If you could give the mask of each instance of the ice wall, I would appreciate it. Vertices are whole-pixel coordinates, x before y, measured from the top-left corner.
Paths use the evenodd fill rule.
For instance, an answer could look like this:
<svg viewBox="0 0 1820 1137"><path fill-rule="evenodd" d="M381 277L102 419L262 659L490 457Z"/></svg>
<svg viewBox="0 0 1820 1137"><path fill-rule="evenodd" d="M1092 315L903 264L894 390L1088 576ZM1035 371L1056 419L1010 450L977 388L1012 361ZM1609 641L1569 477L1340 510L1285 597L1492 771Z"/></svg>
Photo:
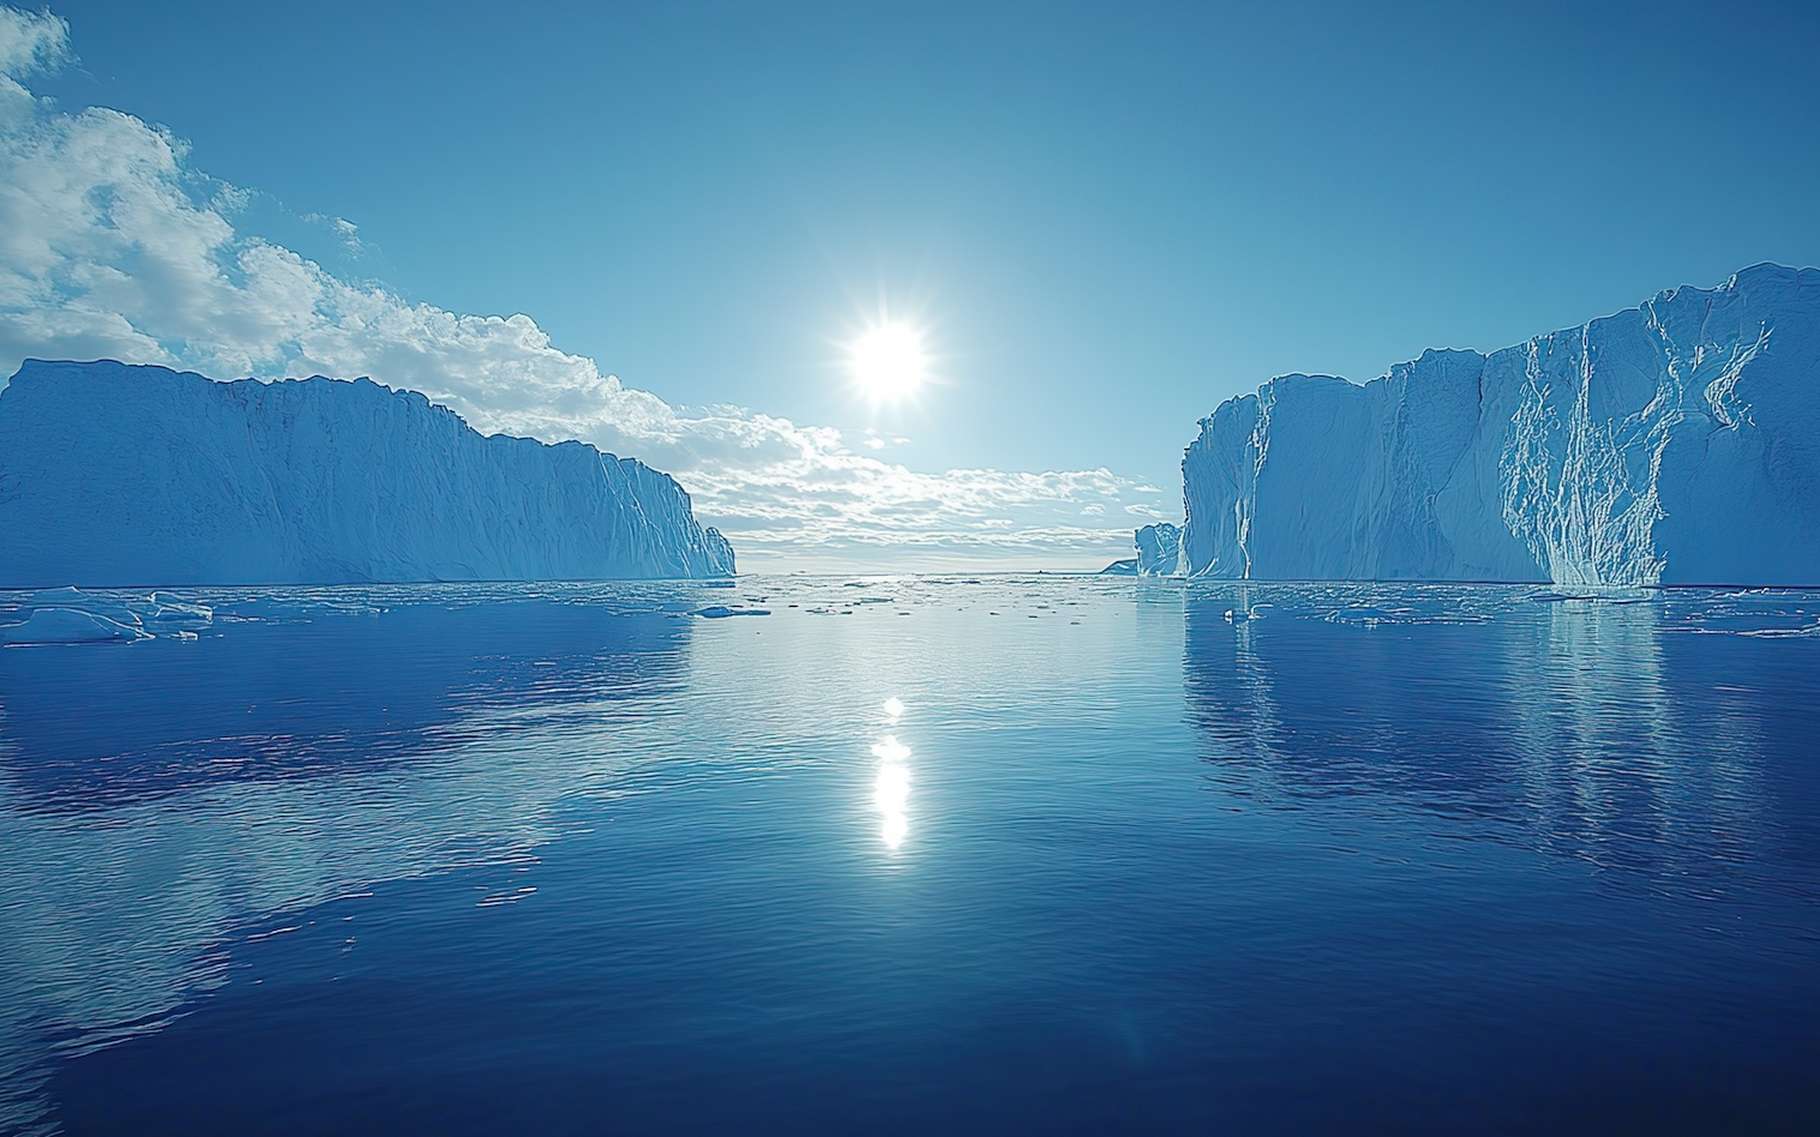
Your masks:
<svg viewBox="0 0 1820 1137"><path fill-rule="evenodd" d="M361 380L215 381L158 367L28 360L0 395L0 587L8 586L708 577L733 573L734 552L718 532L695 522L688 495L667 475L576 441L555 445L500 435L484 437L422 395Z"/></svg>
<svg viewBox="0 0 1820 1137"><path fill-rule="evenodd" d="M1492 353L1431 351L1362 386L1332 377L1289 375L1223 404L1206 419L1184 458L1184 568L1193 575L1258 579L1411 579L1552 581L1569 584L1820 583L1820 270L1762 265L1741 271L1717 289L1676 288L1634 308Z"/></svg>

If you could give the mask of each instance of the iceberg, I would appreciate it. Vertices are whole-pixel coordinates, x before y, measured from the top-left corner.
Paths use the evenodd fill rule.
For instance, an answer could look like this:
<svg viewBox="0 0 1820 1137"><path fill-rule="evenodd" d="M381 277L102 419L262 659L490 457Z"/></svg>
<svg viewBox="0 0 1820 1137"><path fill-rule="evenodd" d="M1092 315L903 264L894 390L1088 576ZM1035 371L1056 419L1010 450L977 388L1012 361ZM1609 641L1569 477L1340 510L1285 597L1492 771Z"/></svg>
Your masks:
<svg viewBox="0 0 1820 1137"><path fill-rule="evenodd" d="M0 587L306 583L720 577L734 573L734 551L717 531L697 524L688 495L669 476L586 444L478 434L453 412L418 394L360 380L216 381L155 366L27 360L0 395ZM166 625L204 626L206 608L155 603L148 615Z"/></svg>
<svg viewBox="0 0 1820 1137"><path fill-rule="evenodd" d="M1135 530L1134 541L1137 552L1137 572L1141 575L1176 575L1180 570L1181 528L1169 523L1157 523Z"/></svg>
<svg viewBox="0 0 1820 1137"><path fill-rule="evenodd" d="M1810 584L1820 582L1820 271L1765 264L1742 270L1716 289L1674 288L1635 308L1493 352L1431 350L1363 386L1329 376L1285 375L1216 408L1184 455L1183 568L1194 576L1243 579L1482 580L1609 586L1673 584Z"/></svg>

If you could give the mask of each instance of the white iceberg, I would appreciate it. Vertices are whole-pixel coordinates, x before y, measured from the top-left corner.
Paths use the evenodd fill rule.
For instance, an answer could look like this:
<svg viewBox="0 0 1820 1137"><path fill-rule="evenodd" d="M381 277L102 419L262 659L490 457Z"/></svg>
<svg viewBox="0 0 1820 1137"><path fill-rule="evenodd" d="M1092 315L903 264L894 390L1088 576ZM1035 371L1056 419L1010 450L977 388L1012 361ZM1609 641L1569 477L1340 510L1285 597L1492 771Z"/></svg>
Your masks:
<svg viewBox="0 0 1820 1137"><path fill-rule="evenodd" d="M1227 402L1206 419L1183 461L1185 508L1184 569L1197 576L1258 579L1402 579L1532 581L1579 585L1651 585L1663 583L1820 584L1820 271L1759 264L1714 289L1677 288L1629 310L1492 353L1432 351L1363 386L1332 377L1291 375Z"/></svg>
<svg viewBox="0 0 1820 1137"><path fill-rule="evenodd" d="M1140 575L1177 575L1180 571L1181 528L1169 523L1157 523L1140 528L1135 532L1134 541L1138 553L1136 569Z"/></svg>
<svg viewBox="0 0 1820 1137"><path fill-rule="evenodd" d="M28 360L0 395L0 586L324 583L399 581L717 577L734 572L733 552L721 534L696 522L688 495L667 475L576 441L555 445L501 435L484 437L422 395L361 380L215 381L158 367Z"/></svg>

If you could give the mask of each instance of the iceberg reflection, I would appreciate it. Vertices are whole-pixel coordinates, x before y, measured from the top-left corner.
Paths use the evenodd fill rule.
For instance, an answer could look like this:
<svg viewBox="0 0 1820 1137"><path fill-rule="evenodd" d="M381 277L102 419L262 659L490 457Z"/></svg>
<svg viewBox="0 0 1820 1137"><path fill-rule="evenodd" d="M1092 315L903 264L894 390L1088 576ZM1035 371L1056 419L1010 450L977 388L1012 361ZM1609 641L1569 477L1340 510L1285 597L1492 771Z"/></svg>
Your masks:
<svg viewBox="0 0 1820 1137"><path fill-rule="evenodd" d="M1691 591L1577 598L1513 586L1241 585L1197 590L1184 610L1184 688L1191 720L1202 736L1216 783L1237 796L1295 809L1317 800L1363 798L1423 817L1470 818L1484 827L1474 834L1649 876L1668 888L1723 872L1747 876L1754 861L1802 832L1804 811L1780 800L1795 755L1786 743L1808 731L1802 700L1775 697L1801 688L1811 663L1757 650L1746 636L1696 635L1690 631L1744 615L1723 594ZM1225 612L1255 609L1253 594L1272 598L1271 618L1233 624Z"/></svg>
<svg viewBox="0 0 1820 1137"><path fill-rule="evenodd" d="M214 601L248 614L200 642L148 641L144 651L9 651L0 656L0 864L0 1055L0 1133L37 1132L46 1111L51 1039L66 1060L164 1026L186 1002L227 982L229 944L272 914L300 911L361 893L368 883L422 877L477 864L534 864L534 849L557 835L552 813L563 798L611 792L630 768L667 754L650 714L686 685L691 624L636 609L636 588L601 584L566 597L470 604L465 586L386 590L388 607L358 610L309 600L307 590L268 590L257 602Z"/></svg>

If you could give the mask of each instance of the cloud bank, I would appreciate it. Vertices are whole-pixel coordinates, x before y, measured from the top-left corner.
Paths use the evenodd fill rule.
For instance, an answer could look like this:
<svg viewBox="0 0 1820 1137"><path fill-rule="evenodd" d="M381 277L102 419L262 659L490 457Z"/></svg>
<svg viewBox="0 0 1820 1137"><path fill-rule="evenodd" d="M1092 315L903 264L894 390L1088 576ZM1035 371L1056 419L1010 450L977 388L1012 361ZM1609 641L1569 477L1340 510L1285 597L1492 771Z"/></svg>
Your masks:
<svg viewBox="0 0 1820 1137"><path fill-rule="evenodd" d="M427 393L484 432L510 432L552 441L579 438L670 472L691 492L701 518L729 533L747 567L952 567L984 560L1020 565L1089 563L1129 553L1131 529L1104 524L1128 516L1152 517L1169 504L1157 488L1106 470L1015 472L986 469L916 472L878 456L887 440L805 425L736 406L679 407L606 373L590 358L562 351L531 317L463 314L408 299L381 285L345 280L302 255L236 227L249 193L194 169L184 140L121 111L94 107L69 112L29 91L26 81L73 58L67 26L59 16L0 7L0 377L10 376L25 356L162 363L220 377L308 375L361 376ZM360 250L359 230L348 219L305 215L324 223L353 254Z"/></svg>

